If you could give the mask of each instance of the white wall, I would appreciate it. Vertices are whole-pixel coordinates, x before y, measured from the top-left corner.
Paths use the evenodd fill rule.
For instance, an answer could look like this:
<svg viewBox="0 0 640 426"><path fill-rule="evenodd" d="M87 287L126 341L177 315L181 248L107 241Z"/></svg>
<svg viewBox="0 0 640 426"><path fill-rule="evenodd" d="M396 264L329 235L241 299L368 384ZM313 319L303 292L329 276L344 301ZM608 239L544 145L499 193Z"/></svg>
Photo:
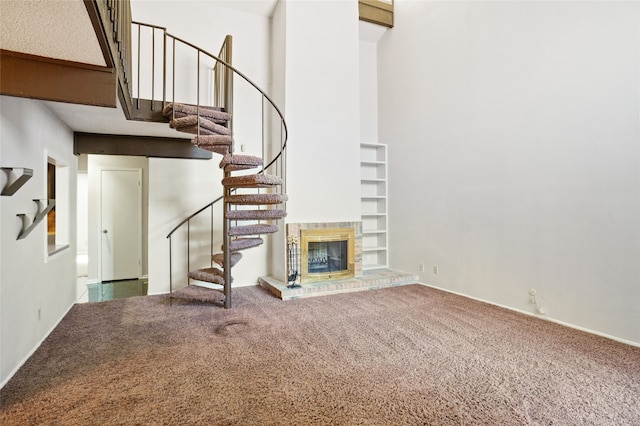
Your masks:
<svg viewBox="0 0 640 426"><path fill-rule="evenodd" d="M274 47L284 46L285 52L274 53L277 60L285 62L273 66L285 75L281 84L279 98L284 97L284 112L289 128L287 163L288 223L309 222L360 221L359 195L360 191L359 148L360 137L358 4L352 1L293 1L278 3L273 31L280 36L274 40ZM274 264L274 273L282 280L284 274Z"/></svg>
<svg viewBox="0 0 640 426"><path fill-rule="evenodd" d="M219 160L186 160L151 158L149 162L149 290L149 294L165 293L169 291L169 242L166 238L169 232L185 218L222 194L221 183L222 175L218 167ZM181 238L184 234L180 233L175 236L173 257L174 279L182 280L180 287L185 286L188 270L186 266L187 251ZM210 237L207 230L203 230L210 220L207 213L201 220L192 226L192 239L204 246L210 244ZM222 224L221 207L215 209L214 222L216 229L215 239L218 248L222 240L221 230ZM200 258L192 260L191 269L210 267L210 261L202 252ZM196 249L192 249L191 257L196 256Z"/></svg>
<svg viewBox="0 0 640 426"><path fill-rule="evenodd" d="M271 85L273 93L272 99L279 107L285 116L285 121L287 120L285 107L286 87L286 59L287 55L286 46L287 42L286 35L286 6L285 2L278 2L274 11L272 18L271 45L272 58L271 65L272 63ZM286 231L286 219L280 221L279 231L273 235L267 243L269 246L269 255L271 260L269 266L268 275L274 276L284 281L289 272L286 270L287 254Z"/></svg>
<svg viewBox="0 0 640 426"><path fill-rule="evenodd" d="M378 80L377 75L377 43L369 41L360 40L359 63L360 68L359 72L360 88L360 142L378 143L378 91L377 84Z"/></svg>
<svg viewBox="0 0 640 426"><path fill-rule="evenodd" d="M0 143L2 156L0 160L3 167L25 167L33 169L33 176L14 196L0 196L0 208L2 228L0 249L2 254L0 260L0 385L4 384L62 318L75 301L76 252L75 215L76 159L73 154L73 133L61 122L39 101L1 96L0 114ZM47 156L55 158L59 164L67 167L69 172L67 209L71 226L68 237L70 247L48 258L46 239L46 221L41 222L25 239L16 240L21 227L21 220L15 215L26 212L32 218L36 211L36 206L32 199L46 199L46 172Z"/></svg>
<svg viewBox="0 0 640 426"><path fill-rule="evenodd" d="M640 247L639 4L635 2L440 2L398 1L395 5L396 25L379 42L379 130L381 143L389 143L390 191L391 267L417 273L421 261L428 267L420 275L420 281L523 311L534 312L527 292L534 287L547 317L634 342L640 343ZM439 274L433 274L432 265L439 266Z"/></svg>
<svg viewBox="0 0 640 426"><path fill-rule="evenodd" d="M289 197L287 222L319 222L360 220L359 123L359 51L358 16L357 2L349 1L305 1L286 3L286 49L285 114L289 126L288 173L288 185L287 190Z"/></svg>

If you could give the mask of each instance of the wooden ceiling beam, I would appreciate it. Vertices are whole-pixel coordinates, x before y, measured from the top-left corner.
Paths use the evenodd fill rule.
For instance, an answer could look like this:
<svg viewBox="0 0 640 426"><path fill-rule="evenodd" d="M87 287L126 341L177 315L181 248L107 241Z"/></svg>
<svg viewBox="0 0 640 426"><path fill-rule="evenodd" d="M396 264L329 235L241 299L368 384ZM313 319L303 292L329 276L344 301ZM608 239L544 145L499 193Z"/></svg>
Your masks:
<svg viewBox="0 0 640 426"><path fill-rule="evenodd" d="M115 108L117 103L117 76L113 68L102 67L93 65L43 57L4 50L0 50L0 94L4 95L54 101Z"/></svg>
<svg viewBox="0 0 640 426"><path fill-rule="evenodd" d="M114 155L139 156L161 158L206 159L212 159L212 153L197 147L188 139L140 136L98 134L76 132L74 135L74 155L87 154Z"/></svg>
<svg viewBox="0 0 640 426"><path fill-rule="evenodd" d="M368 22L384 26L390 28L394 27L394 7L393 0L389 3L384 1L376 0L359 0L359 19Z"/></svg>

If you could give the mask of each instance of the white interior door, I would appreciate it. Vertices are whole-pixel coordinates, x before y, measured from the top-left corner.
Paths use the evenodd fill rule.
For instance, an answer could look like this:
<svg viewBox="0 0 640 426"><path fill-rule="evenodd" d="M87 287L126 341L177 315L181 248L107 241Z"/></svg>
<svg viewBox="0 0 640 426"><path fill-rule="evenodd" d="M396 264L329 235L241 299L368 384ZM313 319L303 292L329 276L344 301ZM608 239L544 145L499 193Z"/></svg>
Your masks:
<svg viewBox="0 0 640 426"><path fill-rule="evenodd" d="M106 281L137 278L141 277L142 231L141 226L142 195L141 184L142 169L127 169L125 170L101 170L101 281Z"/></svg>

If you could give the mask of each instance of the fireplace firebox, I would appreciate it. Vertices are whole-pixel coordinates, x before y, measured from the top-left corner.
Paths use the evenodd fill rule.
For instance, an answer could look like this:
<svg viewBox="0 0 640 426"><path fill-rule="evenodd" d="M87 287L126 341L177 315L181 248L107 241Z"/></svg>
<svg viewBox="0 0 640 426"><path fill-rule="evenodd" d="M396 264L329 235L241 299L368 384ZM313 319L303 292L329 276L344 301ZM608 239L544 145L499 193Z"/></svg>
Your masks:
<svg viewBox="0 0 640 426"><path fill-rule="evenodd" d="M327 229L308 229L300 231L301 265L301 283L341 279L355 276L354 260L355 244L355 232L353 228L329 228Z"/></svg>

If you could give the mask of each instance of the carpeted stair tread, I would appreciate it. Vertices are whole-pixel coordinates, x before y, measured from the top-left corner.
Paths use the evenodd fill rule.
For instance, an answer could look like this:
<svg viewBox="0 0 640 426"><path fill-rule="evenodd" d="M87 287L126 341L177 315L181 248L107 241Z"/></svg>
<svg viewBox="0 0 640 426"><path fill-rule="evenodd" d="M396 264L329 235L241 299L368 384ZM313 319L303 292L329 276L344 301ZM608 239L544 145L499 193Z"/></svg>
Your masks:
<svg viewBox="0 0 640 426"><path fill-rule="evenodd" d="M237 194L228 196L224 199L227 203L239 205L252 205L275 204L279 204L287 201L289 197L285 194L268 193L266 194Z"/></svg>
<svg viewBox="0 0 640 426"><path fill-rule="evenodd" d="M246 175L227 177L222 180L223 185L228 188L252 188L269 187L282 184L282 179L278 176L263 174L249 174L251 175Z"/></svg>
<svg viewBox="0 0 640 426"><path fill-rule="evenodd" d="M231 210L226 212L225 215L228 219L237 220L275 220L280 219L286 216L287 212L285 210L275 209L265 209L261 210Z"/></svg>
<svg viewBox="0 0 640 426"><path fill-rule="evenodd" d="M177 103L175 105L176 111L187 112L191 111L195 111L197 105L193 104L189 104ZM213 111L224 112L224 108L215 106L206 106L200 105L200 109L203 110ZM163 108L163 115L168 116L171 112L174 104L170 102Z"/></svg>
<svg viewBox="0 0 640 426"><path fill-rule="evenodd" d="M235 155L227 154L221 161L219 165L220 168L224 168L226 171L230 171L243 170L255 168L261 166L263 163L263 159L260 157L245 155Z"/></svg>
<svg viewBox="0 0 640 426"><path fill-rule="evenodd" d="M230 113L224 112L222 108L205 106L200 105L199 108L195 105L183 104L177 103L175 106L175 117L182 118L186 116L199 114L200 116L211 120L219 124L225 124L231 117ZM174 103L169 103L164 108L162 113L166 117L173 117L174 113Z"/></svg>
<svg viewBox="0 0 640 426"><path fill-rule="evenodd" d="M224 125L228 122L228 119L220 117L211 116L203 115L201 111L200 115L202 119L206 119L211 121L217 124ZM176 112L175 115L171 114L167 117L171 119L171 120L175 119L179 119L187 117L198 117L194 114L188 114L181 112ZM225 113L218 113L221 114L227 114Z"/></svg>
<svg viewBox="0 0 640 426"><path fill-rule="evenodd" d="M184 300L214 303L218 303L224 302L225 297L222 290L212 289L195 285L189 285L181 289L171 293L171 298Z"/></svg>
<svg viewBox="0 0 640 426"><path fill-rule="evenodd" d="M228 146L232 144L233 140L232 135L222 135L216 134L214 135L202 135L194 137L191 142L196 145L200 147L211 145L223 145Z"/></svg>
<svg viewBox="0 0 640 426"><path fill-rule="evenodd" d="M256 235L273 233L277 232L279 228L277 225L263 224L255 224L251 225L246 225L231 227L228 232L230 236L239 236Z"/></svg>
<svg viewBox="0 0 640 426"><path fill-rule="evenodd" d="M232 252L231 255L231 267L235 266L241 259L242 257L242 253L238 252ZM212 256L212 260L218 264L218 265L223 266L224 260L224 253L219 253Z"/></svg>
<svg viewBox="0 0 640 426"><path fill-rule="evenodd" d="M180 131L186 133L194 134L198 134L198 130L197 126L193 125L195 126L189 126L178 129ZM200 128L200 135L215 135L216 133L206 129Z"/></svg>
<svg viewBox="0 0 640 426"><path fill-rule="evenodd" d="M202 149L220 154L224 156L228 154L233 141L232 135L219 135L203 135L197 136L192 139L192 143Z"/></svg>
<svg viewBox="0 0 640 426"><path fill-rule="evenodd" d="M253 169L259 166L247 165L236 165L230 164L232 165L228 165L223 169L228 172L232 172L236 171Z"/></svg>
<svg viewBox="0 0 640 426"><path fill-rule="evenodd" d="M170 127L182 132L193 133L197 133L198 120L199 122L200 130L200 134L213 134L230 135L232 130L203 117L198 118L197 116L187 116L185 117L172 119L169 123Z"/></svg>
<svg viewBox="0 0 640 426"><path fill-rule="evenodd" d="M205 268L197 270L188 272L188 277L200 281L207 282L222 285L224 285L224 272L217 268Z"/></svg>
<svg viewBox="0 0 640 426"><path fill-rule="evenodd" d="M218 154L223 155L223 156L228 154L229 152L229 146L227 145L201 145L203 146L199 146L199 148L205 150Z"/></svg>
<svg viewBox="0 0 640 426"><path fill-rule="evenodd" d="M264 239L257 237L255 238L239 238L235 239L230 242L230 251L235 252L251 248L256 247L263 244ZM220 249L224 251L224 245Z"/></svg>

